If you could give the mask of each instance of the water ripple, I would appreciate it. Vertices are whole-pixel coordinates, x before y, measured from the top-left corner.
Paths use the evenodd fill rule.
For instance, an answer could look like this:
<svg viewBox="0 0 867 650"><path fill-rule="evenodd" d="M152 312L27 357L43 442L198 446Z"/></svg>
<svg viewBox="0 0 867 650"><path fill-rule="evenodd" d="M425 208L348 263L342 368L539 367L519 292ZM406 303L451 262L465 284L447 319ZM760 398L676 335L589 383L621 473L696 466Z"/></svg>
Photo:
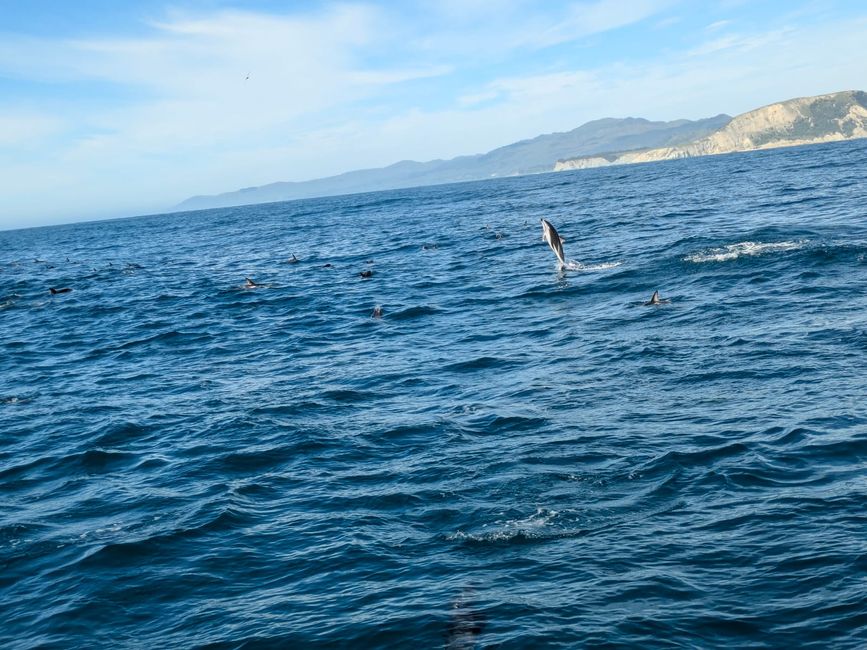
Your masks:
<svg viewBox="0 0 867 650"><path fill-rule="evenodd" d="M865 516L867 297L865 142L857 142L527 177L0 233L0 605L3 647L639 647L863 647L867 632ZM564 234L571 267L562 270L539 236L542 215ZM644 306L655 289L671 303ZM70 293L51 296L49 286L70 286ZM267 286L246 290L245 276Z"/></svg>

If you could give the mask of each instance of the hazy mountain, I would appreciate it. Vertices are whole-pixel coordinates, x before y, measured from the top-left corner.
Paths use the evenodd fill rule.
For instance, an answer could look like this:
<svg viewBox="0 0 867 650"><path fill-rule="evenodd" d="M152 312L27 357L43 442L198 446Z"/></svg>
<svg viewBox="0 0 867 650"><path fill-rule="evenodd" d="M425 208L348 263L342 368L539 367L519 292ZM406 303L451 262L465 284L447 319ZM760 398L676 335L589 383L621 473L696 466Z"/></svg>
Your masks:
<svg viewBox="0 0 867 650"><path fill-rule="evenodd" d="M409 187L551 171L558 160L602 152L644 148L671 147L693 141L716 131L731 120L730 116L722 115L700 120L650 121L640 118L602 119L589 122L569 132L548 134L495 149L487 153L426 162L402 161L387 167L354 171L331 177L301 182L279 182L213 196L195 196L178 205L178 210L189 210Z"/></svg>
<svg viewBox="0 0 867 650"><path fill-rule="evenodd" d="M640 151L626 151L600 156L581 156L558 162L555 171L594 167L612 164L623 164L708 155L835 141L867 137L867 93L860 91L845 91L836 93L793 99L773 104L739 115L715 132L692 142L675 146L667 146Z"/></svg>

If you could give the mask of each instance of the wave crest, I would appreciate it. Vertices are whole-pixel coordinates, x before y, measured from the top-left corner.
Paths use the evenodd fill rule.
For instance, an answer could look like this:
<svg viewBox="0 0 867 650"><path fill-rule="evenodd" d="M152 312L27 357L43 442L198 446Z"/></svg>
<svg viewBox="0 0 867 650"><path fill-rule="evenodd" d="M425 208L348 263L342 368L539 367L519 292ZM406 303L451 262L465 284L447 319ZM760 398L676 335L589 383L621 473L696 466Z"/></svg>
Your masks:
<svg viewBox="0 0 867 650"><path fill-rule="evenodd" d="M587 265L571 260L564 265L565 270L589 272L606 270L618 267L622 265L622 261L600 263L598 264L589 264Z"/></svg>
<svg viewBox="0 0 867 650"><path fill-rule="evenodd" d="M766 243L747 241L710 249L689 255L683 258L684 261L697 263L708 262L718 262L734 260L742 256L754 256L774 252L782 252L801 249L808 243L805 239L797 241L790 241Z"/></svg>

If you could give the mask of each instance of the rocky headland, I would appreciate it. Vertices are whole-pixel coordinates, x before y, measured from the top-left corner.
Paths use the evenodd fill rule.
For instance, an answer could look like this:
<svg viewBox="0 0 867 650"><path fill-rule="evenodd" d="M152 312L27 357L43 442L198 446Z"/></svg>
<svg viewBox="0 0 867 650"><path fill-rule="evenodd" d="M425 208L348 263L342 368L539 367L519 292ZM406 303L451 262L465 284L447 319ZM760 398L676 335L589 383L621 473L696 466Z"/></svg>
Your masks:
<svg viewBox="0 0 867 650"><path fill-rule="evenodd" d="M685 144L640 150L628 150L600 156L582 156L559 161L555 164L554 171L561 171L617 164L628 164L774 148L837 141L867 137L867 93L860 91L845 91L831 94L792 99L762 107L737 116L714 133Z"/></svg>

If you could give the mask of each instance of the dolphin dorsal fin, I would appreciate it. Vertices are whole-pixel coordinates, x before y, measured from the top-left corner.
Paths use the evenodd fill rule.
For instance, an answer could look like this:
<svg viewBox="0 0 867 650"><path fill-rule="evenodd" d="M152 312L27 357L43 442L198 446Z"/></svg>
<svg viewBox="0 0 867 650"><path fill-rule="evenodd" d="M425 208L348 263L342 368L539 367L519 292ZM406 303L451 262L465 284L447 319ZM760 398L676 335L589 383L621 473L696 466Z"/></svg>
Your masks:
<svg viewBox="0 0 867 650"><path fill-rule="evenodd" d="M657 289L653 294L651 298L651 302L654 303L659 302L659 293Z"/></svg>

